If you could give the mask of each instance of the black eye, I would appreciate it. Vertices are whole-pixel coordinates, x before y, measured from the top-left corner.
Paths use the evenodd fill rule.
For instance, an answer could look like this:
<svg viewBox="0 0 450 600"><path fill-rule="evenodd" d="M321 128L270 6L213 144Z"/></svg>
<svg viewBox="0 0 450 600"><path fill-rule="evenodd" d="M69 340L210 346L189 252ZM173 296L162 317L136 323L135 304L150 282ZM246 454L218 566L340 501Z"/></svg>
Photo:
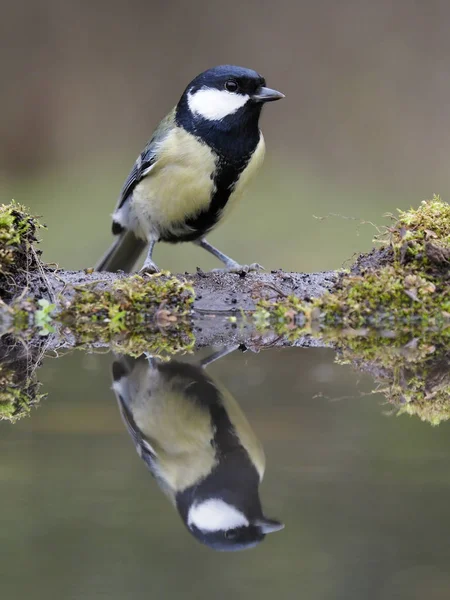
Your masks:
<svg viewBox="0 0 450 600"><path fill-rule="evenodd" d="M225 88L227 91L232 93L237 91L238 89L238 83L234 80L227 80L225 83Z"/></svg>
<svg viewBox="0 0 450 600"><path fill-rule="evenodd" d="M232 539L236 537L237 535L237 531L232 529L231 530L227 530L224 535L226 539Z"/></svg>

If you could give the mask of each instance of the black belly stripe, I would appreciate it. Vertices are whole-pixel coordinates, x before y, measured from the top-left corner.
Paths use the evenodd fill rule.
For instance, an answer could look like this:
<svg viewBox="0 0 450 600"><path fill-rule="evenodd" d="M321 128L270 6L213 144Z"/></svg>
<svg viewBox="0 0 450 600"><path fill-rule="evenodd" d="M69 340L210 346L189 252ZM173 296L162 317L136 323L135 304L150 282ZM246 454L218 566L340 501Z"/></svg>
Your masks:
<svg viewBox="0 0 450 600"><path fill-rule="evenodd" d="M187 218L182 225L185 231L175 233L168 231L161 233L160 240L171 243L194 241L202 237L217 224L241 174L247 166L251 158L251 154L237 164L229 164L219 160L218 168L214 179L215 191L212 197L208 208L202 211L193 217Z"/></svg>
<svg viewBox="0 0 450 600"><path fill-rule="evenodd" d="M177 124L196 137L201 142L208 145L218 157L217 169L214 177L215 191L207 208L196 215L187 219L180 227L186 226L185 230L175 234L170 231L161 232L160 240L172 243L187 241L194 241L202 237L217 224L240 176L247 166L260 140L258 121L261 107L250 107L246 105L235 113L212 125L210 121L197 118L193 119L188 107L187 96L185 92L177 107L175 118Z"/></svg>

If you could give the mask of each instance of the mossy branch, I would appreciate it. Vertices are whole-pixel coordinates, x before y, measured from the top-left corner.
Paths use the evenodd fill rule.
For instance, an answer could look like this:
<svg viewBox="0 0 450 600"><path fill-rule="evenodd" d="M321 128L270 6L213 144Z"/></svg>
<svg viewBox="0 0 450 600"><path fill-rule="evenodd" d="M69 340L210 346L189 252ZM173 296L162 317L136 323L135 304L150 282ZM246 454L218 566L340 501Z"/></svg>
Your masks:
<svg viewBox="0 0 450 600"><path fill-rule="evenodd" d="M123 352L139 354L145 349L158 348L165 352L191 348L195 340L197 344L249 342L264 331L273 331L279 344L310 344L311 336L319 336L332 344L341 337L363 337L372 328L385 337L431 337L445 344L450 334L450 206L435 196L432 200L423 202L417 210L400 211L377 241L379 248L360 256L350 271L307 274L282 272L239 274L198 272L192 275L174 276L168 273L146 276L59 270L42 263L35 247L35 233L40 224L21 207L13 203L0 208L0 279L3 331L19 333L29 338L52 335L59 347L73 347L79 345L109 345Z"/></svg>
<svg viewBox="0 0 450 600"><path fill-rule="evenodd" d="M5 367L19 362L4 361L0 374L0 418L16 419L28 412L31 405L39 400L38 385L29 358L34 355L36 365L45 350L80 347L92 349L105 347L136 356L142 353L165 354L190 350L194 346L243 344L255 350L274 345L318 346L331 345L338 350L339 360L371 374L379 381L378 392L382 392L397 413L415 415L434 424L450 418L449 344L450 332L450 206L436 196L415 210L400 211L377 241L379 248L359 257L350 271L304 274L283 272L239 274L198 273L180 277L166 273L150 276L65 271L43 264L34 243L39 223L20 206L13 204L0 207L0 332L3 336L0 347L7 358L15 354L10 348L22 347L27 354L26 369Z"/></svg>

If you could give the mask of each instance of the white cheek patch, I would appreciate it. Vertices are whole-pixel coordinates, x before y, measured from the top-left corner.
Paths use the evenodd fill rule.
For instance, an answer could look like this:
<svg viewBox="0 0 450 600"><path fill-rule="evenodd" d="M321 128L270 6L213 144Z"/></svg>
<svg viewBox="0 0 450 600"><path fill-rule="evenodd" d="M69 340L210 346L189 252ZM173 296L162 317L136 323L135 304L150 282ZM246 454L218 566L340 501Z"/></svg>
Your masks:
<svg viewBox="0 0 450 600"><path fill-rule="evenodd" d="M188 516L188 526L194 525L199 529L205 532L225 531L239 527L248 526L249 522L245 515L233 506L226 503L219 499L211 499L195 505L190 508Z"/></svg>
<svg viewBox="0 0 450 600"><path fill-rule="evenodd" d="M227 116L235 113L237 110L245 105L249 99L248 95L237 94L228 92L225 90L221 90L210 88L203 88L193 93L189 92L188 97L188 105L191 113L199 115L205 119L214 121L221 120Z"/></svg>

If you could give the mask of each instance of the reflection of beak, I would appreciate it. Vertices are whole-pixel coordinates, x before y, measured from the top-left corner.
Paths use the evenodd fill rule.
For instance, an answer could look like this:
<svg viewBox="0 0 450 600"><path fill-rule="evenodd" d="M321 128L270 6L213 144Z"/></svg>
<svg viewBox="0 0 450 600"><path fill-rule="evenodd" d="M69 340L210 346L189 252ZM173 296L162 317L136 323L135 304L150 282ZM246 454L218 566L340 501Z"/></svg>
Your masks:
<svg viewBox="0 0 450 600"><path fill-rule="evenodd" d="M268 519L264 518L256 521L255 523L260 529L263 534L266 534L276 532L282 530L285 526L284 524L274 519Z"/></svg>
<svg viewBox="0 0 450 600"><path fill-rule="evenodd" d="M284 94L276 90L266 87L261 86L256 92L256 93L251 96L251 99L256 102L268 102L278 100L284 98L285 96Z"/></svg>

